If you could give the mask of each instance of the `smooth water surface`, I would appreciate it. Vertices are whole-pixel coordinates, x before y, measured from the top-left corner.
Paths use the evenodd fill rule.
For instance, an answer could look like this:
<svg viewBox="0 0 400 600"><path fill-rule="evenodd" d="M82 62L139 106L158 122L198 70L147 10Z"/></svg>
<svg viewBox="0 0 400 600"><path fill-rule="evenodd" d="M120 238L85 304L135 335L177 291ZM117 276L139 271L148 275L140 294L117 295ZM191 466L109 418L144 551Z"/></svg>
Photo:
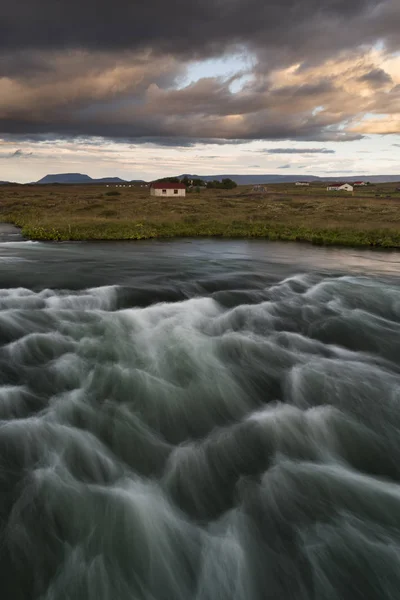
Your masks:
<svg viewBox="0 0 400 600"><path fill-rule="evenodd" d="M183 240L130 243L79 243L49 244L24 241L12 227L0 227L0 585L3 598L14 600L287 600L395 599L400 593L400 253L316 248L310 246L252 241Z"/></svg>

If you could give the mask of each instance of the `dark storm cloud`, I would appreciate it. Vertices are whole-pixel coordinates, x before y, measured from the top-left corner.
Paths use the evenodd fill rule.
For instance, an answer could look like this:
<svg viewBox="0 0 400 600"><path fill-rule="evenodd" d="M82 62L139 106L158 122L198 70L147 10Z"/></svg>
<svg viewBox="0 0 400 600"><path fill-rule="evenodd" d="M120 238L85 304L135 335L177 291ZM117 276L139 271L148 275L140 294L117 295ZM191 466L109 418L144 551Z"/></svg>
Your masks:
<svg viewBox="0 0 400 600"><path fill-rule="evenodd" d="M274 149L266 149L261 151L270 154L333 154L336 152L330 149L324 148L283 148L276 148Z"/></svg>
<svg viewBox="0 0 400 600"><path fill-rule="evenodd" d="M347 125L360 109L357 98L349 92L328 71L308 81L307 68L339 56L345 49L350 55L378 41L386 43L387 48L396 48L399 22L398 0L281 0L277 2L262 0L180 0L148 0L144 2L125 0L15 0L0 3L0 134L30 139L100 137L138 143L188 147L198 143L236 143L257 139L320 141L360 139L362 133L348 133ZM231 90L239 75L227 80L216 77L205 78L190 85L181 85L188 60L219 56L224 52L242 52L254 59L248 73L254 78L235 94ZM274 86L270 76L274 70L294 65L304 79L301 84L291 82ZM391 77L381 69L370 67L369 72L355 75L374 91ZM379 100L393 113L399 95L392 92ZM314 114L315 107L325 107L320 113Z"/></svg>
<svg viewBox="0 0 400 600"><path fill-rule="evenodd" d="M92 123L84 122L74 123L55 121L50 124L13 120L0 120L0 131L7 129L9 139L14 139L14 134L21 141L21 130L24 131L24 139L33 141L46 139L48 136L54 139L63 138L75 138L81 135L88 136L102 136L116 141L140 144L154 144L160 146L174 146L191 147L197 144L236 144L238 139L241 144L255 140L268 140L295 139L301 141L351 141L361 139L362 135L358 133L349 133L329 124L325 127L318 123L301 122L296 116L288 121L282 120L278 122L266 121L262 113L243 120L238 126L228 123L221 118L198 118L188 126L184 119L177 118L167 123L159 118L150 118L146 121L125 123L98 121Z"/></svg>
<svg viewBox="0 0 400 600"><path fill-rule="evenodd" d="M396 31L397 0L294 0L281 0L277 2L262 0L192 0L149 0L143 2L128 0L32 0L15 0L11 2L2 2L0 8L0 48L20 51L21 49L38 50L74 48L96 50L127 50L149 48L158 52L191 55L212 55L233 44L248 44L257 48L279 48L281 56L295 50L301 55L303 48L312 46L324 49L351 47L366 43ZM326 35L335 28L335 35Z"/></svg>

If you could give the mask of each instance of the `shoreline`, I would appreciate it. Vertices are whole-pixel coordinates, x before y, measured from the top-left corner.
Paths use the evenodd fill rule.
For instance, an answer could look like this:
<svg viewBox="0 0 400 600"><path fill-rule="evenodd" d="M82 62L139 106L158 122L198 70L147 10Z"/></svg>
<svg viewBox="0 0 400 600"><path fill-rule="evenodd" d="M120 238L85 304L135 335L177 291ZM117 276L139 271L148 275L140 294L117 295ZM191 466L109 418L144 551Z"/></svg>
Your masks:
<svg viewBox="0 0 400 600"><path fill-rule="evenodd" d="M383 249L400 250L400 230L379 229L366 231L353 229L310 229L280 225L272 226L264 223L244 224L237 225L227 224L223 227L219 224L205 223L192 227L186 225L172 228L155 226L151 224L123 224L120 228L116 224L91 227L90 233L85 226L76 226L66 229L24 225L9 221L1 221L1 225L11 225L26 240L49 242L99 242L112 241L116 242L182 239L214 238L219 239L261 239L259 240L292 242L329 247L348 247L372 249Z"/></svg>

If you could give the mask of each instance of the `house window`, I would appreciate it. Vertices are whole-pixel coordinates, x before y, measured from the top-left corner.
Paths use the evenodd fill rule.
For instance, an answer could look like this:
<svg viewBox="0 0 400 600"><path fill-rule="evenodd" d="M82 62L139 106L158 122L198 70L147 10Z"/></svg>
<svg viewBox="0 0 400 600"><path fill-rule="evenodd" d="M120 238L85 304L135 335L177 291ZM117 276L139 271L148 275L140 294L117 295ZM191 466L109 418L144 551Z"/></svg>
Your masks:
<svg viewBox="0 0 400 600"><path fill-rule="evenodd" d="M178 195L176 194L178 194L178 189L174 189L174 194Z"/></svg>
<svg viewBox="0 0 400 600"><path fill-rule="evenodd" d="M164 188L162 191L162 194L166 194L167 192L166 188L165 190Z"/></svg>

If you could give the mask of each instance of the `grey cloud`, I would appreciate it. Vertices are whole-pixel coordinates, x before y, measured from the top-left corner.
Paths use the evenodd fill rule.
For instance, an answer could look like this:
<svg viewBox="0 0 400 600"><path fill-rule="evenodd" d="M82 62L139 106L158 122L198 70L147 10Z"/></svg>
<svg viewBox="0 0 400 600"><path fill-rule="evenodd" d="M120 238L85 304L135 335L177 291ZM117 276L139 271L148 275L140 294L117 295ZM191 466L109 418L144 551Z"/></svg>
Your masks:
<svg viewBox="0 0 400 600"><path fill-rule="evenodd" d="M291 168L292 165L290 164L284 164L286 165L282 165L277 168L281 169L286 169Z"/></svg>
<svg viewBox="0 0 400 600"><path fill-rule="evenodd" d="M17 149L11 156L11 158L21 158L29 156L31 156L34 154L31 152L25 152L21 149Z"/></svg>
<svg viewBox="0 0 400 600"><path fill-rule="evenodd" d="M329 94L333 92L335 87L333 83L330 79L325 78L317 82L309 84L305 84L298 86L290 86L282 87L274 92L275 97L284 96L289 94L293 97L304 97L317 96L323 94Z"/></svg>
<svg viewBox="0 0 400 600"><path fill-rule="evenodd" d="M370 112L391 114L398 114L400 105L400 84L391 88L390 92L380 91L375 95L375 102L376 106L372 108Z"/></svg>
<svg viewBox="0 0 400 600"><path fill-rule="evenodd" d="M221 145L237 145L246 144L250 141L246 139L240 139L206 138L198 137L194 139L180 136L162 137L155 135L153 136L142 136L139 138L134 136L128 140L129 139L123 140L119 137L118 141L132 141L137 144L144 145L144 144L159 147L159 146L184 148L193 147L199 144L220 146ZM217 158L216 156L206 158Z"/></svg>
<svg viewBox="0 0 400 600"><path fill-rule="evenodd" d="M340 126L359 109L357 99L340 88L332 90L331 82L322 79L311 85L286 86L277 91L255 82L246 86L245 90L233 94L230 90L230 81L219 78L206 78L182 89L165 88L159 81L169 77L173 79L179 68L175 62L150 62L147 69L141 67L132 71L124 61L116 71L122 74L122 81L115 76L115 69L108 70L103 74L91 71L87 77L83 77L80 64L73 60L78 73L70 72L70 78L53 85L47 81L35 84L18 82L19 94L8 101L0 93L0 130L11 136L23 136L34 139L43 137L106 137L129 142L188 147L198 143L222 144L271 139L293 139L307 141L318 141L360 139L360 135L349 134ZM314 115L315 105L325 105L329 108ZM132 84L128 76L134 77L137 83Z"/></svg>
<svg viewBox="0 0 400 600"><path fill-rule="evenodd" d="M235 144L239 138L241 144L256 140L274 140L295 139L301 141L349 141L361 139L363 135L349 133L328 122L324 125L310 121L302 121L298 114L289 119L282 117L278 120L271 118L266 121L262 113L253 115L237 124L226 122L223 117L210 117L198 116L189 123L178 116L167 121L159 117L150 117L145 120L116 121L112 122L102 119L90 122L86 121L54 121L50 124L15 120L0 120L0 131L7 128L10 140L15 133L21 140L21 131L25 132L23 137L28 140L44 139L47 135L55 137L55 133L64 138L74 138L80 135L91 136L101 136L119 141L138 144L153 144L159 146L174 146L189 147L199 144Z"/></svg>
<svg viewBox="0 0 400 600"><path fill-rule="evenodd" d="M205 160L203 159L212 160L217 159L220 157L216 155L197 155L193 157L195 158L193 159L198 160Z"/></svg>
<svg viewBox="0 0 400 600"><path fill-rule="evenodd" d="M0 151L0 158L7 159L19 159L28 157L33 155L33 153L31 152L25 152L21 149L17 149L17 150L11 152L7 151L6 152L2 151Z"/></svg>
<svg viewBox="0 0 400 600"><path fill-rule="evenodd" d="M17 158L25 158L33 155L33 152L25 152L21 149L15 150L12 153L8 150L2 150L0 145L0 159L4 159L9 160Z"/></svg>
<svg viewBox="0 0 400 600"><path fill-rule="evenodd" d="M392 83L392 77L381 68L376 68L371 70L367 73L358 78L359 81L368 83L375 86L379 86Z"/></svg>
<svg viewBox="0 0 400 600"><path fill-rule="evenodd" d="M340 173L343 174L353 174L357 173L358 175L358 171L352 170L348 170L340 168ZM330 173L334 174L338 172L338 168L334 168L336 169L326 170L321 171L325 173ZM362 175L360 176L366 176L364 175L366 174Z"/></svg>
<svg viewBox="0 0 400 600"><path fill-rule="evenodd" d="M275 148L273 149L265 149L260 152L271 154L333 154L336 152L330 149L324 148Z"/></svg>
<svg viewBox="0 0 400 600"><path fill-rule="evenodd" d="M313 115L310 106L307 117L303 110L297 113L295 100L291 105L289 98L283 108L272 105L254 112L244 113L237 119L232 119L225 109L220 110L218 104L198 112L194 102L193 113L182 114L168 110L167 98L158 107L154 106L150 111L146 104L141 108L122 110L97 110L91 115L78 110L71 114L65 115L55 110L50 120L44 111L33 120L29 119L30 115L25 109L19 114L13 109L6 118L0 118L0 131L6 131L9 137L22 135L27 139L42 139L49 136L54 138L56 134L63 137L104 137L127 142L188 147L198 143L207 144L245 143L252 140L282 140L295 139L299 141L343 141L361 139L362 135L349 133L341 127L347 113L338 113Z"/></svg>

